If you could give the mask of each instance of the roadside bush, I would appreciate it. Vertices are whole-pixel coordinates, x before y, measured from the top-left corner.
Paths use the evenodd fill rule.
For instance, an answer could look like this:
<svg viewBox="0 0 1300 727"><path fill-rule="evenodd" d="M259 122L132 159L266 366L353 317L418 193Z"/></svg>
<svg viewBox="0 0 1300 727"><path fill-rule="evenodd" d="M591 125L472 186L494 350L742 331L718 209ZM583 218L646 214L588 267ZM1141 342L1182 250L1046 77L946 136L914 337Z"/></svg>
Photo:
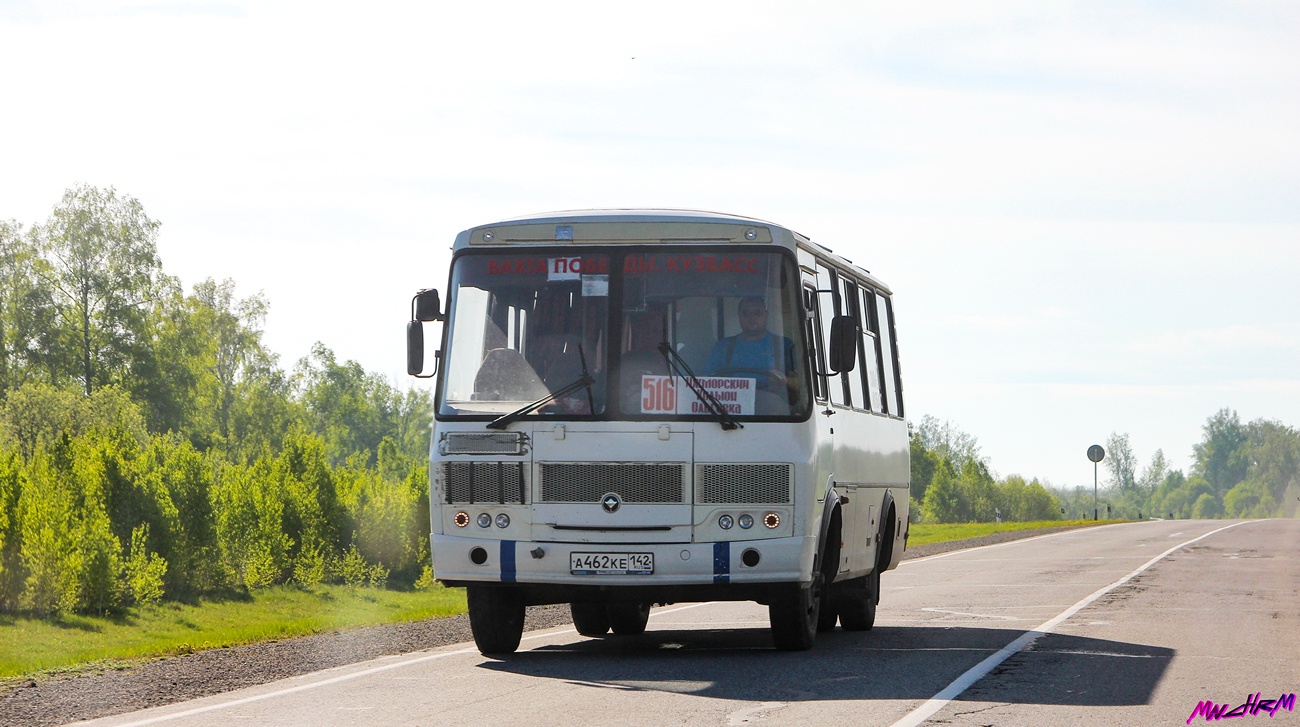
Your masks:
<svg viewBox="0 0 1300 727"><path fill-rule="evenodd" d="M138 605L152 605L161 600L164 594L164 576L168 570L167 562L156 553L148 550L148 525L141 525L133 530L129 557L125 563L123 576L126 593L132 602Z"/></svg>

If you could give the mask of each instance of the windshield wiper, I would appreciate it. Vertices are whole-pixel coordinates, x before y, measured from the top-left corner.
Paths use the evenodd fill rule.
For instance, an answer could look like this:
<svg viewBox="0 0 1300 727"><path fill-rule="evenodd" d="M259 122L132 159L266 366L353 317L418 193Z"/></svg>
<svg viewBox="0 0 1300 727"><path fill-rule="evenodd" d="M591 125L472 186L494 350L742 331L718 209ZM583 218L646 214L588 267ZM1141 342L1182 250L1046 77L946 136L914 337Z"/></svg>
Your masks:
<svg viewBox="0 0 1300 727"><path fill-rule="evenodd" d="M662 341L658 346L658 350L662 353L670 373L674 371L683 379L709 411L717 417L718 422L723 430L731 430L743 428L726 410L713 394L707 390L692 371L687 363L672 347L667 341Z"/></svg>
<svg viewBox="0 0 1300 727"><path fill-rule="evenodd" d="M487 424L485 428L504 430L510 423L555 400L561 398L582 388L586 388L589 407L589 413L594 414L594 399L591 386L595 381L589 374L585 360L585 355L580 343L578 348L582 369L582 375L574 382L548 395L526 405L516 410L501 416Z"/></svg>

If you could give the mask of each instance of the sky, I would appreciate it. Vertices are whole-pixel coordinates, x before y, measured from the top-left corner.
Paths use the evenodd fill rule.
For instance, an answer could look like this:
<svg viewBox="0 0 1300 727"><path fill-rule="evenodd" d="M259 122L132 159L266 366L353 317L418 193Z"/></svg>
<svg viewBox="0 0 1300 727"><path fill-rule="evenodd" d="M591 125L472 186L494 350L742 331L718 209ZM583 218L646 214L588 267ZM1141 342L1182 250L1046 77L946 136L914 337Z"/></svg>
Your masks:
<svg viewBox="0 0 1300 727"><path fill-rule="evenodd" d="M0 219L42 223L68 187L84 182L132 195L161 226L159 250L166 271L190 286L206 277L235 279L240 296L264 292L271 304L265 340L289 368L318 341L407 387L403 331L415 289L446 286L450 244L462 229L525 213L600 207L666 207L717 210L770 220L803 233L872 271L893 288L908 417L936 416L976 436L996 473L1040 477L1061 488L1092 484L1086 447L1125 432L1143 463L1159 448L1185 470L1206 419L1220 408L1300 426L1300 4L1279 2L1025 3L720 2L590 3L61 2L0 0Z"/></svg>

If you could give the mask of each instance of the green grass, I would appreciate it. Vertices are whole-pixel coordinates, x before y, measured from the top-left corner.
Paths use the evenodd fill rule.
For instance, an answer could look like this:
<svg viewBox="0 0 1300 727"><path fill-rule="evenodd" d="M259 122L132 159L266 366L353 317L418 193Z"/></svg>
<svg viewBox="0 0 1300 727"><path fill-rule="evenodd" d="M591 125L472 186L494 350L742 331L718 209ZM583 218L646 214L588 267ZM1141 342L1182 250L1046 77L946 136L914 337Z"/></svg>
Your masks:
<svg viewBox="0 0 1300 727"><path fill-rule="evenodd" d="M1064 521L1054 520L1050 521L946 524L927 524L915 523L910 526L908 546L912 547L932 543L974 538L996 533L1008 531L1086 525L1108 524L1124 521L1110 520L1101 522L1085 520Z"/></svg>
<svg viewBox="0 0 1300 727"><path fill-rule="evenodd" d="M321 586L310 591L285 586L254 590L249 597L221 600L202 600L196 604L166 603L109 616L66 615L52 619L0 614L0 683L19 676L30 678L67 672L121 668L143 658L190 653L201 650L375 624L412 621L466 612L464 590L439 587L427 592L407 592L339 586Z"/></svg>

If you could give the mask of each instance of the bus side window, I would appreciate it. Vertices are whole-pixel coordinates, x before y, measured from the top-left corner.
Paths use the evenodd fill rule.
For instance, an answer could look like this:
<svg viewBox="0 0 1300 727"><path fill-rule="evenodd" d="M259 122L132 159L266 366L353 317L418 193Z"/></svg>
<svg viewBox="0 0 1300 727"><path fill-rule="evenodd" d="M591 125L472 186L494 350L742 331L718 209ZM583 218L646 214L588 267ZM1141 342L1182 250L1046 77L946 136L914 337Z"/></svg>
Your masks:
<svg viewBox="0 0 1300 727"><path fill-rule="evenodd" d="M895 411L897 416L904 417L903 393L901 379L901 369L899 363L897 338L892 305L892 298L885 299L888 325L888 333L892 355L890 361L893 370L892 381L896 398L896 406Z"/></svg>
<svg viewBox="0 0 1300 727"><path fill-rule="evenodd" d="M863 384L870 398L871 410L878 413L883 412L883 401L881 375L879 365L879 348L876 334L872 326L872 317L873 295L869 289L864 286L860 291L859 301L862 314L862 332L860 353L862 364L860 368Z"/></svg>
<svg viewBox="0 0 1300 727"><path fill-rule="evenodd" d="M860 345L857 340L852 343L859 345L859 355L855 357L855 368L848 372L849 396L851 405L860 409L870 409L870 403L864 396L861 374L862 369ZM857 286L853 280L842 277L843 287L843 294L842 298L844 314L852 317L860 330L862 326L859 305L860 298ZM854 339L860 339L859 335Z"/></svg>
<svg viewBox="0 0 1300 727"><path fill-rule="evenodd" d="M813 379L814 396L819 401L825 401L827 397L827 387L826 378L817 372L826 372L824 346L820 335L821 325L818 303L818 298L815 287L807 286L804 290L806 310L813 314L805 317L805 335L808 342L807 353L810 369L814 372Z"/></svg>
<svg viewBox="0 0 1300 727"><path fill-rule="evenodd" d="M884 369L880 366L883 361L881 329L877 301L881 298L871 290L863 290L864 309L868 315L870 338L867 343L873 347L876 364L875 370L871 374L874 380L872 384L872 390L881 396L876 400L878 404L874 410L879 413L890 413L892 406L886 394Z"/></svg>
<svg viewBox="0 0 1300 727"><path fill-rule="evenodd" d="M879 326L882 354L881 359L883 366L884 380L888 410L896 416L901 416L902 412L897 393L897 383L895 363L895 354L893 348L893 330L891 314L888 299L883 295L876 295L877 319Z"/></svg>

